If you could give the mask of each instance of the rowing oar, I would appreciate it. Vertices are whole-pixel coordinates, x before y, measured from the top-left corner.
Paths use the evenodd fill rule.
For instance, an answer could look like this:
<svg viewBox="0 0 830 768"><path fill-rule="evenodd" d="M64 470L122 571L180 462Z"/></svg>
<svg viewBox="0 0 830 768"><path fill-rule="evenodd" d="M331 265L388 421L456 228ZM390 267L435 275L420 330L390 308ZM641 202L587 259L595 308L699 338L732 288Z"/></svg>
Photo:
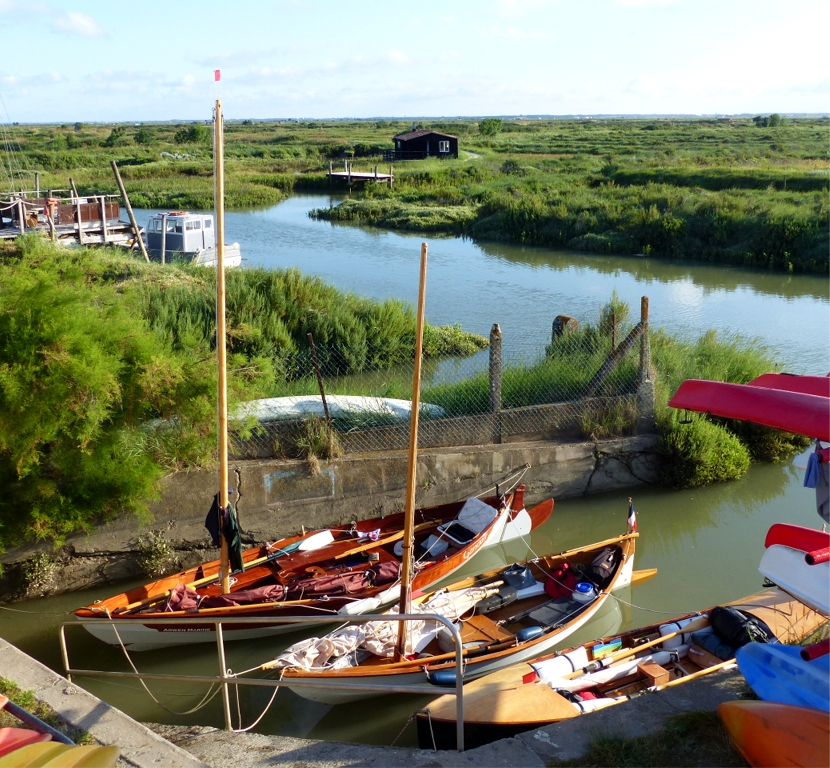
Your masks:
<svg viewBox="0 0 830 768"><path fill-rule="evenodd" d="M644 650L683 634L700 630L710 625L707 616L703 616L690 622L677 631L670 633L634 647L625 649L612 653L600 660L593 661L581 669L563 676L563 679L574 679L583 675L609 666L613 663L633 656Z"/></svg>

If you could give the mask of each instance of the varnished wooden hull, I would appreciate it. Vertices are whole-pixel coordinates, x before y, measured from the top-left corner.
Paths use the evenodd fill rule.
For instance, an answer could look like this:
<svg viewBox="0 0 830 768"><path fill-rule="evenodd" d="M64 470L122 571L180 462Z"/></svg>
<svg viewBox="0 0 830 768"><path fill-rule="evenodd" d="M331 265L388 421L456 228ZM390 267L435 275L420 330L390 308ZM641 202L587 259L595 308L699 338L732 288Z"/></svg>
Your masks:
<svg viewBox="0 0 830 768"><path fill-rule="evenodd" d="M84 627L97 638L112 645L122 644L134 651L216 641L215 624L186 624L177 621L199 618L222 619L225 640L250 639L297 631L303 628L302 623L245 625L232 623L235 617L300 618L310 616L331 615L333 621L342 620L341 610L346 610L364 598L381 599L380 610L394 602L399 594L399 586L386 584L341 596L327 596L307 601L272 602L190 611L163 611L164 600L158 601L158 608L130 609L134 605L146 602L154 595L164 595L178 585L208 580L199 593L214 595L220 592L218 581L219 564L216 560L129 591L76 611L77 618L90 621ZM422 590L454 573L483 548L525 536L549 518L554 500L547 500L528 511L524 509L523 495L518 488L514 503L522 505L516 513L509 506L498 513L492 523L465 546L452 551L416 575L412 588ZM357 538L349 535L350 525L331 528L336 540L322 549L277 556L234 575L239 579L231 591L248 588L250 584L276 583L294 574L305 576L306 569L319 569L321 576L336 573L338 568L350 572L353 566L341 565L343 553L355 548ZM403 514L357 522L356 531L362 533L378 530L381 541L403 530ZM432 530L427 524L431 519L436 525L455 519L464 501L416 511L416 519L426 526L421 536ZM246 565L309 538L314 533L282 540L268 547L256 547L242 553ZM369 545L365 554L376 552L382 560L394 560L391 543L373 549ZM484 501L496 508L499 500L492 496ZM355 567L369 567L364 553L361 564ZM147 620L163 620L163 623L147 624ZM123 622L113 626L112 618ZM367 612L368 607L353 612Z"/></svg>
<svg viewBox="0 0 830 768"><path fill-rule="evenodd" d="M382 662L338 670L308 671L290 668L282 670L282 684L304 698L327 704L338 704L352 702L380 694L363 690L361 686L396 686L401 685L422 687L425 694L433 692L437 689L429 680L438 678L437 673L448 673L454 677L455 656L453 652L441 654L432 663L428 658L399 662ZM547 627L542 635L525 642L517 642L504 625L508 639L491 643L493 650L478 654L471 652L465 657L464 680L473 680L512 665L538 657L582 627L598 612L612 590L622 587L630 582L633 567L636 533L570 551L570 555L589 560L606 546L619 547L622 554L621 560L610 584L591 602L586 604L560 625ZM541 573L549 572L563 559L559 554L527 562L533 571ZM448 587L448 591L478 583L483 584L498 578L503 568ZM313 682L314 688L293 685L294 681ZM542 607L548 600L547 595L538 598L538 606ZM462 640L466 641L462 630Z"/></svg>
<svg viewBox="0 0 830 768"><path fill-rule="evenodd" d="M477 680L465 686L465 747L471 748L562 720L580 716L579 710L568 700L546 685L523 682L535 673L528 664L521 664ZM781 590L773 588L730 604L764 621L782 642L798 642L824 622L823 617L800 603ZM416 715L420 747L425 748L456 749L455 696L441 696ZM688 614L675 619L604 638L585 644L586 648L609 643L620 637L624 648L638 638L647 638L658 632L659 626L694 618L700 614ZM576 650L576 646L559 652L564 655Z"/></svg>

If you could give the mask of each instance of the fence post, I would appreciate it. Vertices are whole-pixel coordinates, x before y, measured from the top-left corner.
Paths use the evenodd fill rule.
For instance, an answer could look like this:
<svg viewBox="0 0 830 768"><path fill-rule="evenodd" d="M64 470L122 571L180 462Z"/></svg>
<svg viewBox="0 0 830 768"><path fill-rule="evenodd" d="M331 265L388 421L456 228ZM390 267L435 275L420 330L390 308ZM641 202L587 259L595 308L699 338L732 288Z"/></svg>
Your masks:
<svg viewBox="0 0 830 768"><path fill-rule="evenodd" d="M322 403L324 410L326 421L329 427L332 427L331 420L326 398L323 381L319 365L316 348L313 337L313 334L309 332L307 335L312 355L312 360L321 396Z"/></svg>
<svg viewBox="0 0 830 768"><path fill-rule="evenodd" d="M501 444L501 420L500 416L502 400L502 336L499 324L495 323L492 327L490 335L489 370L489 388L490 410L493 415L493 443Z"/></svg>
<svg viewBox="0 0 830 768"><path fill-rule="evenodd" d="M649 303L648 297L643 296L641 300L641 316L640 325L642 329L640 342L640 362L639 379L637 391L637 432L642 433L654 432L656 428L655 409L655 398L654 383L651 376L650 363L649 330L648 325Z"/></svg>
<svg viewBox="0 0 830 768"><path fill-rule="evenodd" d="M648 319L649 313L649 300L647 296L641 297L641 319L640 321L642 328L640 350L640 365L639 376L641 381L649 380L651 378L650 373L650 360L649 337Z"/></svg>

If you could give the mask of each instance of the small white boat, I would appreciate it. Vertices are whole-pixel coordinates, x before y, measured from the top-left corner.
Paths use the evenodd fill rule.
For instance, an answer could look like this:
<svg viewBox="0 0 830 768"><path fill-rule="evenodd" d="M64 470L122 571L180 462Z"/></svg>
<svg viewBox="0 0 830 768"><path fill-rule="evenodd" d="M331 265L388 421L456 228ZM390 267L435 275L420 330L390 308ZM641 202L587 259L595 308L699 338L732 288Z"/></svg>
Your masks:
<svg viewBox="0 0 830 768"><path fill-rule="evenodd" d="M830 533L791 524L776 523L770 528L765 541L766 548L759 565L759 572L784 590L823 615L830 616Z"/></svg>
<svg viewBox="0 0 830 768"><path fill-rule="evenodd" d="M173 211L151 215L144 232L145 243L150 257L165 263L187 261L200 266L216 267L217 263L215 227L213 214L204 213L192 213L184 211ZM224 260L227 268L241 266L241 249L238 243L225 244Z"/></svg>
<svg viewBox="0 0 830 768"><path fill-rule="evenodd" d="M326 416L321 395L300 395L256 400L245 403L237 410L236 418L254 417L258 422L268 422ZM411 413L411 400L366 396L336 395L326 395L326 403L332 418L353 417L377 417L391 421L400 421L409 420ZM419 415L431 418L439 418L445 416L444 409L436 405L425 403L419 403Z"/></svg>

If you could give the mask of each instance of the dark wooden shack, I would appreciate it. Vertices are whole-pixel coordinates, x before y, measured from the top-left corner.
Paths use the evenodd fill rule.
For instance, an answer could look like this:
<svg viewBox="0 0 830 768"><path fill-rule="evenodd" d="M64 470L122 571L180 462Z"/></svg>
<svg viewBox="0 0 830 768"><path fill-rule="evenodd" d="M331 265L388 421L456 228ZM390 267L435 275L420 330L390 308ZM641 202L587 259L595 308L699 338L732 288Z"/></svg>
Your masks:
<svg viewBox="0 0 830 768"><path fill-rule="evenodd" d="M429 157L458 157L458 140L456 136L425 129L419 129L394 136L395 149L391 150L385 150L384 157L387 161L395 161L415 159L423 159Z"/></svg>

